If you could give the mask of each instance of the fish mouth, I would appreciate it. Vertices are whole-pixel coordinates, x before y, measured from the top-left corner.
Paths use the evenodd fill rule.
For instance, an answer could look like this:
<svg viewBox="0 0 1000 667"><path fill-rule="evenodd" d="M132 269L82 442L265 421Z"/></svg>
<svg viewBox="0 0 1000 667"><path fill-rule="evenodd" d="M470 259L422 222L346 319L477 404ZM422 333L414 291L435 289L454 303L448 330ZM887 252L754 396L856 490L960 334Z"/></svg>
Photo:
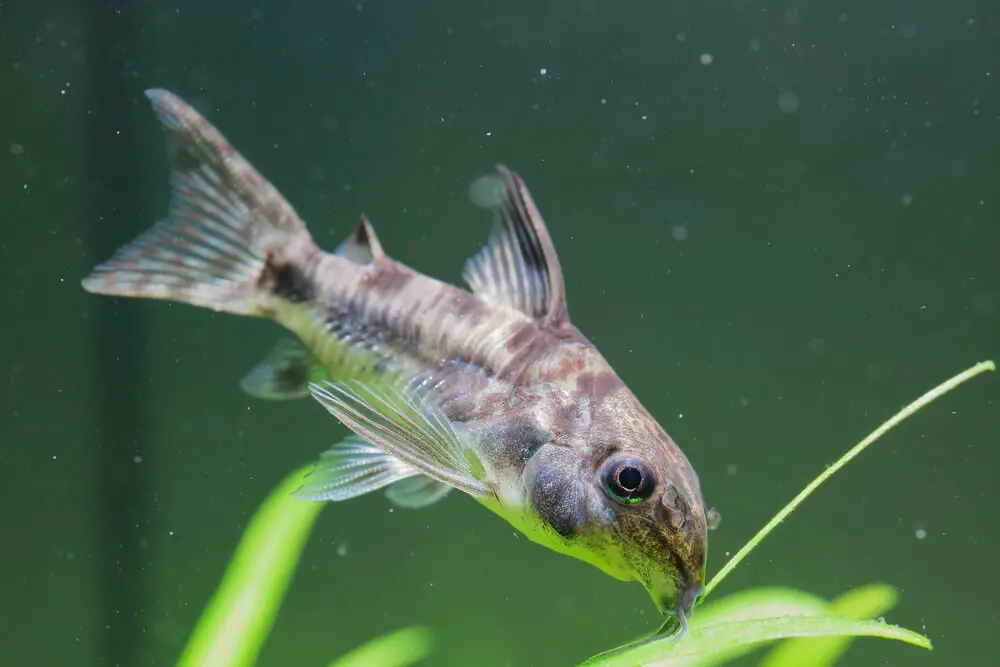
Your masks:
<svg viewBox="0 0 1000 667"><path fill-rule="evenodd" d="M680 582L667 588L661 589L660 593L653 596L656 605L660 613L669 616L657 632L661 634L674 624L672 620L676 618L680 631L678 637L686 633L688 629L688 622L692 615L694 607L704 591L704 586L700 580L689 580L685 582Z"/></svg>
<svg viewBox="0 0 1000 667"><path fill-rule="evenodd" d="M681 631L679 637L688 631L688 620L691 616L695 605L704 591L704 586L699 582L691 582L681 588L678 592L675 609L674 611L680 624Z"/></svg>

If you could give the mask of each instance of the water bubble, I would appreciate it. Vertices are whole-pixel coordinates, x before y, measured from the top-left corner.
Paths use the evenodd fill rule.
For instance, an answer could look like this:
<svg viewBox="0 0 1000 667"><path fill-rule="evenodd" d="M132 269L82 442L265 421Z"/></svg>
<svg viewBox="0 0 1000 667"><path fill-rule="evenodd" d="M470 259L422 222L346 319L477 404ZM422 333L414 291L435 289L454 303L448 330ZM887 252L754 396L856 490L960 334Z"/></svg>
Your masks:
<svg viewBox="0 0 1000 667"><path fill-rule="evenodd" d="M503 180L498 176L494 174L489 174L476 179L470 184L468 191L468 195L473 204L481 208L488 209L495 208L503 202L505 191L505 186Z"/></svg>
<svg viewBox="0 0 1000 667"><path fill-rule="evenodd" d="M683 225L675 225L672 229L672 237L677 241L681 242L686 240L689 236L689 230Z"/></svg>
<svg viewBox="0 0 1000 667"><path fill-rule="evenodd" d="M701 64L707 66L713 64L714 60L714 56L709 53L704 53L700 56L699 60Z"/></svg>
<svg viewBox="0 0 1000 667"><path fill-rule="evenodd" d="M784 91L779 94L777 102L779 108L783 113L790 114L797 112L800 105L800 101L797 95L789 91Z"/></svg>
<svg viewBox="0 0 1000 667"><path fill-rule="evenodd" d="M925 539L927 536L927 532L924 528L918 527L915 531L915 535L916 539L921 540Z"/></svg>

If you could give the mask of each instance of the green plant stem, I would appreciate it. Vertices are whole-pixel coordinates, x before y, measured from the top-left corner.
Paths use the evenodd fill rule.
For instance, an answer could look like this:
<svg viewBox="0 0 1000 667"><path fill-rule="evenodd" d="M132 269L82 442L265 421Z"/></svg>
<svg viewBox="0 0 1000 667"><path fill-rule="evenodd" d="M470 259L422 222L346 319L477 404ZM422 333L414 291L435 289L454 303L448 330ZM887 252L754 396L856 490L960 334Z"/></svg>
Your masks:
<svg viewBox="0 0 1000 667"><path fill-rule="evenodd" d="M983 361L958 374L930 390L898 412L821 473L784 507L750 540L725 564L706 586L702 599L706 597L755 547L783 521L810 495L823 483L888 431L936 399L976 376L986 371L995 371L994 361Z"/></svg>
<svg viewBox="0 0 1000 667"><path fill-rule="evenodd" d="M287 476L268 496L254 515L246 529L220 585L204 611L178 663L178 667L248 667L254 664L260 649L269 633L306 541L316 518L325 504L301 500L291 495L302 483L303 475L313 468L310 464Z"/></svg>

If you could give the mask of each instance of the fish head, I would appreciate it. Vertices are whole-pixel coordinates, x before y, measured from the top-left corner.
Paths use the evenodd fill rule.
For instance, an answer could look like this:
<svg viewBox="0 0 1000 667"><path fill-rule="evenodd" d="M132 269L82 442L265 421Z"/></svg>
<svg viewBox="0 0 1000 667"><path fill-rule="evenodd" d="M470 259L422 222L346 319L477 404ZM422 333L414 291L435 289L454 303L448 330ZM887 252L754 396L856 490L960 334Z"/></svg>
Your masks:
<svg viewBox="0 0 1000 667"><path fill-rule="evenodd" d="M715 511L706 508L696 472L676 443L635 400L616 401L615 410L594 413L581 437L563 442L550 442L540 448L528 462L522 478L529 501L543 524L557 534L564 547L558 550L588 562L621 581L640 581L661 613L676 614L683 625L705 587L708 530L718 521Z"/></svg>

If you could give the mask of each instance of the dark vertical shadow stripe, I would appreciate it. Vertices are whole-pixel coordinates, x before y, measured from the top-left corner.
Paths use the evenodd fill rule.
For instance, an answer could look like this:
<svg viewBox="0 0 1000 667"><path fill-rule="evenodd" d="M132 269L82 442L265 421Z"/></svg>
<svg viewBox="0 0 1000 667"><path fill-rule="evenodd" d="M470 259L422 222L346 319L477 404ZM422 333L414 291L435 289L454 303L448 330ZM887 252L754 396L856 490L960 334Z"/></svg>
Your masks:
<svg viewBox="0 0 1000 667"><path fill-rule="evenodd" d="M101 579L103 643L97 664L128 666L151 664L149 656L144 656L144 638L150 636L146 616L149 604L145 546L152 533L149 478L153 462L143 441L149 432L145 396L148 382L143 356L146 337L143 302L95 296L91 302L98 331L93 391L99 412L98 473L101 484L98 505L102 529L98 568ZM130 72L141 57L141 13L146 5L125 0L89 0L91 85L90 168L92 195L90 218L89 251L94 262L106 260L116 247L136 236L142 219L139 199L142 163L136 133L138 117L136 101L142 94ZM136 464L135 456L142 456L142 464Z"/></svg>

